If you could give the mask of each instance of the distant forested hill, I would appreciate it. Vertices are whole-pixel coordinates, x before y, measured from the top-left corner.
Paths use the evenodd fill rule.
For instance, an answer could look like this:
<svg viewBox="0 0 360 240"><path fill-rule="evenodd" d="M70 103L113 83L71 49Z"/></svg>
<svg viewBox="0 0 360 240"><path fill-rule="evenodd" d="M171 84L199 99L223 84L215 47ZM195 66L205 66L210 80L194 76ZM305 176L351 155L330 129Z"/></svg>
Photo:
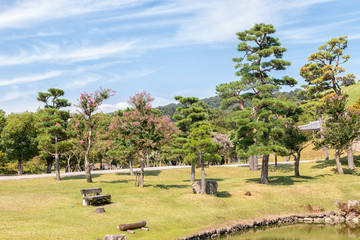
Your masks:
<svg viewBox="0 0 360 240"><path fill-rule="evenodd" d="M172 103L167 105L156 107L158 108L162 115L168 115L172 118L176 111L176 108L180 107L181 105L180 103L176 104L174 103ZM212 97L206 98L199 100L204 102L207 104L208 104L211 109L215 109L220 107L220 103L221 99L217 96Z"/></svg>
<svg viewBox="0 0 360 240"><path fill-rule="evenodd" d="M180 106L182 104L178 103L178 104L173 103L164 106L160 106L156 108L160 110L160 111L162 115L168 115L172 118L176 111L176 108ZM299 89L295 89L295 90L288 92L279 92L275 93L276 98L277 97L281 95L285 97L287 99L295 102L299 102L302 100L300 96L296 93L301 90ZM210 109L216 109L220 108L221 97L215 96L213 97L206 98L199 100L204 102L209 105ZM245 106L249 105L246 100Z"/></svg>

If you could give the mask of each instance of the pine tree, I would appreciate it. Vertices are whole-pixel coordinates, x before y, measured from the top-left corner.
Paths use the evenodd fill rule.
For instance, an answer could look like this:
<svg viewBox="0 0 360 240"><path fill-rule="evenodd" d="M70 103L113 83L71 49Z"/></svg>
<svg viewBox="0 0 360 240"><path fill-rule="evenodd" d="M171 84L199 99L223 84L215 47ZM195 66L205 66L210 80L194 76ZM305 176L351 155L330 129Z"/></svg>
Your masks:
<svg viewBox="0 0 360 240"><path fill-rule="evenodd" d="M190 130L186 140L186 144L184 146L185 149L187 149L188 154L185 158L185 161L188 161L192 163L198 163L201 168L201 192L203 195L206 191L205 171L204 168L206 163L215 162L221 161L221 157L217 153L218 149L220 148L220 144L213 141L213 136L211 133L211 129L209 124L204 122L198 122L193 124Z"/></svg>
<svg viewBox="0 0 360 240"><path fill-rule="evenodd" d="M237 33L238 38L241 42L238 46L238 51L245 55L242 57L232 59L237 63L234 68L239 69L235 74L241 78L242 89L241 90L243 98L250 98L252 102L252 116L255 120L239 124L239 128L251 129L252 132L242 132L241 135L252 135L255 144L248 146L248 155L263 155L261 173L261 178L260 183L264 184L268 183L268 163L270 154L276 152L287 152L286 148L279 141L284 131L282 121L276 116L281 115L290 107L288 102L280 101L273 96L274 92L278 91L283 85L288 85L292 86L296 84L295 80L287 76L280 78L275 78L270 76L270 71L276 71L285 70L291 63L282 59L284 53L287 49L282 47L278 39L271 36L275 31L274 26L260 23L248 30ZM244 141L250 144L251 141Z"/></svg>
<svg viewBox="0 0 360 240"><path fill-rule="evenodd" d="M344 52L347 47L348 42L347 37L340 37L338 38L333 38L325 44L319 47L318 52L310 55L308 59L309 63L305 64L300 70L300 74L308 84L305 88L308 97L308 101L304 107L310 107L314 108L319 118L320 126L321 133L323 129L323 111L321 99L328 93L332 91L339 96L343 94L341 88L344 86L354 85L356 76L354 74L340 75L346 70L341 66L350 59L350 55L344 55ZM326 147L324 147L325 160L329 160L329 155ZM325 137L321 134L322 142ZM353 162L353 158L348 160Z"/></svg>
<svg viewBox="0 0 360 240"><path fill-rule="evenodd" d="M176 125L181 131L176 138L176 142L173 146L173 154L179 154L185 156L187 152L184 146L187 140L186 140L189 134L190 130L194 123L202 121L206 119L206 104L199 101L198 97L188 97L176 96L175 99L179 101L183 105L176 109L178 113L173 116L174 119L177 120ZM195 176L196 160L190 161L191 167L191 181L194 182L195 180Z"/></svg>
<svg viewBox="0 0 360 240"><path fill-rule="evenodd" d="M67 122L70 117L69 111L61 110L60 109L72 105L65 99L59 99L64 95L64 91L60 89L50 88L47 93L39 92L37 100L45 103L45 108L39 111L39 121L38 125L40 134L38 135L39 147L44 153L49 155L55 158L56 172L56 179L60 181L60 164L59 162L60 154L66 151L71 147L71 143L67 141L68 137L66 130Z"/></svg>

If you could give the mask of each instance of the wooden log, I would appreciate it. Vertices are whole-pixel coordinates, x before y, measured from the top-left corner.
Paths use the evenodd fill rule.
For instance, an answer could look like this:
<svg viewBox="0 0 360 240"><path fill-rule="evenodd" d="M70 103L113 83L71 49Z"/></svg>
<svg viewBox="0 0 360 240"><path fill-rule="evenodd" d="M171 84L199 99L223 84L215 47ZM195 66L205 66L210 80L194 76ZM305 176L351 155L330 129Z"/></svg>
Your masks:
<svg viewBox="0 0 360 240"><path fill-rule="evenodd" d="M149 228L143 227L141 227L142 230L149 231Z"/></svg>
<svg viewBox="0 0 360 240"><path fill-rule="evenodd" d="M135 234L135 231L133 231L128 229L127 232L132 233L130 234Z"/></svg>
<svg viewBox="0 0 360 240"><path fill-rule="evenodd" d="M140 221L140 222L128 224L121 224L120 223L119 228L121 231L125 231L129 229L132 229L144 227L146 226L146 221Z"/></svg>

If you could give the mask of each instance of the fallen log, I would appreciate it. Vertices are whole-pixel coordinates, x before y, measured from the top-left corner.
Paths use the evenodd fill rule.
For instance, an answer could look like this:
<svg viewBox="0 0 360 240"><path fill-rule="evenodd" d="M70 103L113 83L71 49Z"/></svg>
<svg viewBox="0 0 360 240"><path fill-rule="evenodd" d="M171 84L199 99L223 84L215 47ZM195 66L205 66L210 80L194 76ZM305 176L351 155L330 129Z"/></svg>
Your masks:
<svg viewBox="0 0 360 240"><path fill-rule="evenodd" d="M122 231L125 231L129 229L132 229L144 227L146 226L146 221L140 221L140 222L128 224L120 224L118 228Z"/></svg>

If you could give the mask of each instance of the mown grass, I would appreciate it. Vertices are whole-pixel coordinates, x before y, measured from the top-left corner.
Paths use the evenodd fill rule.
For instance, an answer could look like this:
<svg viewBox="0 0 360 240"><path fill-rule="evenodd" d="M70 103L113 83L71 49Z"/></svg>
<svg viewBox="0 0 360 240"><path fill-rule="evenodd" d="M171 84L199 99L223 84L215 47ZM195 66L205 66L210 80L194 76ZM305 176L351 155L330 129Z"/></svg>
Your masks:
<svg viewBox="0 0 360 240"><path fill-rule="evenodd" d="M122 233L115 227L122 223L129 223L146 220L151 231L136 230L136 235L127 234L128 239L173 239L194 233L203 229L217 226L243 219L280 214L289 214L299 212L306 212L306 205L317 205L326 210L336 210L333 200L360 199L360 184L358 172L347 170L344 176L335 175L335 161L331 161L302 164L300 170L301 177L293 177L293 166L285 166L271 167L269 174L270 184L264 185L258 184L261 171L251 172L246 168L233 168L213 167L206 169L207 178L217 180L219 185L219 197L192 194L189 180L190 174L189 169L168 170L147 172L145 179L145 188L134 187L134 177L127 174L116 174L94 175L94 183L86 183L84 177L68 177L59 182L54 179L35 179L0 182L0 239L101 239L108 234L117 234ZM112 203L104 206L106 213L100 214L93 212L99 206L82 206L82 198L79 189L101 187L104 193L112 195ZM360 167L360 156L355 163ZM247 190L253 195L249 196L244 195ZM198 178L201 172L197 172Z"/></svg>
<svg viewBox="0 0 360 240"><path fill-rule="evenodd" d="M360 96L360 82L357 82L356 84L341 88L345 91L343 92L347 93L349 95L349 99L347 105L350 106L356 103Z"/></svg>

